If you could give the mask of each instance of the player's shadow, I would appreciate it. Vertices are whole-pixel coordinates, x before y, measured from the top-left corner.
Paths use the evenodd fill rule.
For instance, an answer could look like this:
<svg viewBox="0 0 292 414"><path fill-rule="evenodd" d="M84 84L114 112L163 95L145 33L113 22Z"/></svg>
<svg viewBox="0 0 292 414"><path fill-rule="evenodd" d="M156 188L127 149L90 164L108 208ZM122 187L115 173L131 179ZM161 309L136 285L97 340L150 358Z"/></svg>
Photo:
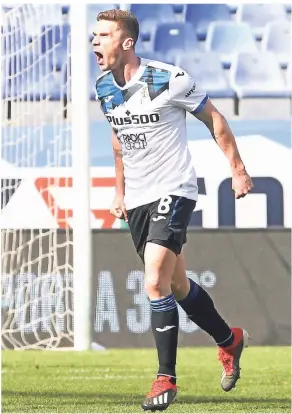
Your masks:
<svg viewBox="0 0 292 414"><path fill-rule="evenodd" d="M58 399L58 405L66 405L70 403L70 399L74 399L74 405L87 405L90 403L99 406L102 404L111 405L122 404L131 404L131 403L140 405L146 395L139 395L107 393L99 393L97 388L96 393L56 392L32 392L2 391L2 402L5 406L5 396L12 396L15 398L29 398L41 398ZM289 404L291 407L291 399L285 398L249 397L233 397L232 395L219 397L211 396L182 396L177 397L177 404L208 404L212 403L219 404L226 404L227 402L238 403L260 403L283 404Z"/></svg>

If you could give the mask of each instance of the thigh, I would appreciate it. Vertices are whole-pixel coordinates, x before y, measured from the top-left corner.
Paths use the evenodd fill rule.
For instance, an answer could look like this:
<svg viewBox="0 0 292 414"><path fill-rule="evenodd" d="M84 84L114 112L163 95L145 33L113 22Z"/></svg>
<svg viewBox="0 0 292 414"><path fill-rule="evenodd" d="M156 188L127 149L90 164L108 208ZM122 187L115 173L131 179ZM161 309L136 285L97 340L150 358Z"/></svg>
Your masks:
<svg viewBox="0 0 292 414"><path fill-rule="evenodd" d="M149 229L150 204L146 205L143 205L127 211L128 219L128 223L132 239L136 250L138 254L144 263L144 252L147 238Z"/></svg>
<svg viewBox="0 0 292 414"><path fill-rule="evenodd" d="M186 243L186 238L187 228L191 218L191 216L196 204L195 200L191 200L184 197L175 196L171 196L164 197L151 205L149 221L149 233L147 239L147 241L159 244L173 251L176 255L180 254L183 244Z"/></svg>

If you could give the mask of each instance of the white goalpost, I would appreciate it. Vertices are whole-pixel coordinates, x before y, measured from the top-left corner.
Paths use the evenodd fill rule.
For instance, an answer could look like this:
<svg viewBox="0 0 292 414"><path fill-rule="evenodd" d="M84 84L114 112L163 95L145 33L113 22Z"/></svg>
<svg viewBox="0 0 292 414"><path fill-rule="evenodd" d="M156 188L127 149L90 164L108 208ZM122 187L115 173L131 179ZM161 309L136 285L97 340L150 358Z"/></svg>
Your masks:
<svg viewBox="0 0 292 414"><path fill-rule="evenodd" d="M84 350L89 348L90 344L90 316L91 312L90 308L91 300L90 292L91 282L91 245L89 191L90 186L89 167L89 153L90 149L89 144L89 122L88 111L89 93L88 76L89 72L88 61L88 53L87 16L87 8L86 4L79 3L72 6L71 13L71 50L74 51L71 55L72 89L72 152L73 174L74 208L74 242L73 249L74 253L73 257L74 271L74 324L75 328L74 346L75 350Z"/></svg>
<svg viewBox="0 0 292 414"><path fill-rule="evenodd" d="M2 81L1 110L1 155L0 162L1 184L1 278L2 300L1 318L2 326L2 349L54 349L65 346L77 350L89 350L91 341L91 277L90 182L88 104L89 100L88 65L89 41L87 31L87 3L70 5L70 25L65 20L59 4L20 4L1 11L1 77Z"/></svg>

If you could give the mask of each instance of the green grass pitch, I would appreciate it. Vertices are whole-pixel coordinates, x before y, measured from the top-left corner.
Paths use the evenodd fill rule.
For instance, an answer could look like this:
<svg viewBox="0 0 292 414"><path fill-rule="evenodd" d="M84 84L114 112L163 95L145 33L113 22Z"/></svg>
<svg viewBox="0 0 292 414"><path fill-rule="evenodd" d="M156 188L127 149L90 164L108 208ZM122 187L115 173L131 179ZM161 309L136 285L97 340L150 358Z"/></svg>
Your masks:
<svg viewBox="0 0 292 414"><path fill-rule="evenodd" d="M2 351L2 413L141 413L141 401L149 389L156 372L156 353L153 349L143 350L110 350L98 352L80 352ZM251 347L243 352L241 377L235 389L225 394L220 387L221 368L215 348L179 348L177 369L179 392L177 401L167 409L166 413L203 413L208 412L243 413L286 413L291 412L291 378L290 374L291 358L290 347Z"/></svg>

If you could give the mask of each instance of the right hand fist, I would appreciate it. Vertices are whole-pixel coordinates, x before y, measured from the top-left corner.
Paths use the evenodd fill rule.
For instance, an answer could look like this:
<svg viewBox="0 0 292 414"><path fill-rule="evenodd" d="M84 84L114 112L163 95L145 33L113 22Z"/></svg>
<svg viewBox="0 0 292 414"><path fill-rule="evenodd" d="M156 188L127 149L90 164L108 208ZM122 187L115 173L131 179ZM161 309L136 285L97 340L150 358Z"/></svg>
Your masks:
<svg viewBox="0 0 292 414"><path fill-rule="evenodd" d="M126 208L124 201L124 197L120 196L116 196L114 199L112 206L110 209L110 213L116 217L120 219L122 219L126 222L128 222L128 220Z"/></svg>

